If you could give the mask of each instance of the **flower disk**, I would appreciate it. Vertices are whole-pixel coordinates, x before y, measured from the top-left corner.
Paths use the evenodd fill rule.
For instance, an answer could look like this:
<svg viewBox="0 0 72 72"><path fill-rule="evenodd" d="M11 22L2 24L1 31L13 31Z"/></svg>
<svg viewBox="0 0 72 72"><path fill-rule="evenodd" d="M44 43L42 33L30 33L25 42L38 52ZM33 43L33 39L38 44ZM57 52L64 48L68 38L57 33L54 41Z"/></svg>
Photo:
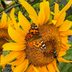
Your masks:
<svg viewBox="0 0 72 72"><path fill-rule="evenodd" d="M49 24L45 24L39 27L40 34L38 39L37 40L35 36L35 40L33 37L33 41L31 38L31 41L27 41L27 46L25 47L27 47L25 51L28 59L29 59L30 63L36 66L42 66L46 65L50 63L54 60L54 52L58 52L56 54L57 56L57 54L60 49L60 36L58 30L55 26L56 25L51 24L47 25ZM41 34L41 38L40 36Z"/></svg>

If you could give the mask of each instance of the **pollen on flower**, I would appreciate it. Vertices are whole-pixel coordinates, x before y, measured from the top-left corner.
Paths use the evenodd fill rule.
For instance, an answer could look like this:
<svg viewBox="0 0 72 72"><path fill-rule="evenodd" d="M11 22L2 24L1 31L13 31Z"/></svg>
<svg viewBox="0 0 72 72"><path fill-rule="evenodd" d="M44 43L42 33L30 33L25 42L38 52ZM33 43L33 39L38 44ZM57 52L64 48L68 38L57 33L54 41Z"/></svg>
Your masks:
<svg viewBox="0 0 72 72"><path fill-rule="evenodd" d="M1 28L0 31L0 56L2 53L2 49L3 51L2 45L8 41L6 40L10 38L8 34L7 29Z"/></svg>
<svg viewBox="0 0 72 72"><path fill-rule="evenodd" d="M59 49L60 45L60 39L58 29L54 26L56 25L51 24L47 25L49 24L45 25L39 26L39 35L40 33L39 37L40 35L42 36L36 39L32 39L31 41L27 41L27 43L26 47L27 47L25 51L26 53L26 55L30 63L36 66L43 66L48 64L52 62L54 59L55 57L54 55L55 51L57 56L58 54L58 52L60 48Z"/></svg>
<svg viewBox="0 0 72 72"><path fill-rule="evenodd" d="M9 36L7 31L8 30L4 28L0 28L0 38L9 38Z"/></svg>
<svg viewBox="0 0 72 72"><path fill-rule="evenodd" d="M0 38L0 56L2 53L2 49L3 51L2 45L7 42L4 38Z"/></svg>

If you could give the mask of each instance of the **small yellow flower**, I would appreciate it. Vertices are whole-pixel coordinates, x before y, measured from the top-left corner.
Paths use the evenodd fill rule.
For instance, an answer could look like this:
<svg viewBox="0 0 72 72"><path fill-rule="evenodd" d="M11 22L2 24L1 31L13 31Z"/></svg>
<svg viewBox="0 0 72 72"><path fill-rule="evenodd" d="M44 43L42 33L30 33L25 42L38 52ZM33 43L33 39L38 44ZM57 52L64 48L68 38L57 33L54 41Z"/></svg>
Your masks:
<svg viewBox="0 0 72 72"><path fill-rule="evenodd" d="M19 0L19 1L22 5L27 11L29 14L30 19L31 17L32 23L31 25L30 22L23 16L21 12L19 12L18 16L19 22L16 22L14 13L14 9L13 8L10 14L11 20L9 20L9 22L8 31L9 35L14 42L7 43L3 45L3 49L4 51L8 50L12 51L12 52L4 57L4 59L1 59L1 65L8 63L12 65L13 72L25 72L23 71L32 72L59 72L58 67L57 69L57 64L56 60L58 60L60 62L68 62L66 63L72 62L72 61L65 60L65 59L61 57L65 55L67 50L69 49L70 45L68 43L68 35L72 35L72 30L70 30L71 26L72 26L72 22L67 20L65 20L66 13L67 9L71 6L72 2L71 0L69 0L69 1L65 7L60 11L59 9L59 5L56 3L55 2L54 16L53 20L51 20L49 19L51 14L50 8L49 6L49 2L45 0L44 1L40 3L40 10L38 14L37 16L37 14L35 10L34 10L32 6L25 1L23 0ZM35 27L36 31L40 32L36 35L35 32L35 30L33 30L33 27ZM29 35L29 33L31 37L28 39L27 39ZM37 26L34 26L35 25Z"/></svg>

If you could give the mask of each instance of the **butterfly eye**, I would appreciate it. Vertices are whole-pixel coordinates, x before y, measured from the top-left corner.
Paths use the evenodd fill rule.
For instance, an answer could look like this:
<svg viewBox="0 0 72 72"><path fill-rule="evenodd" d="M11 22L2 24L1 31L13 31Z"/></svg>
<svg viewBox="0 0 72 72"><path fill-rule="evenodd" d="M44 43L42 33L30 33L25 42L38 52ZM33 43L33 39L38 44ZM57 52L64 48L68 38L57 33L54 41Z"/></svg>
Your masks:
<svg viewBox="0 0 72 72"><path fill-rule="evenodd" d="M31 29L38 29L37 25L34 24L34 22L31 26Z"/></svg>

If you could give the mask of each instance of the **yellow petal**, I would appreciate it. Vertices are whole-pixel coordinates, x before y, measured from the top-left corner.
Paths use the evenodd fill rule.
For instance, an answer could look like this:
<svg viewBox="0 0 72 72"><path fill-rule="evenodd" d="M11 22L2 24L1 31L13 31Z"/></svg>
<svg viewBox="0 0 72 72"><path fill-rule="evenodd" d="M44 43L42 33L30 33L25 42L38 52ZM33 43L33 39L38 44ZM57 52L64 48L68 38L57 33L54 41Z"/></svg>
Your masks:
<svg viewBox="0 0 72 72"><path fill-rule="evenodd" d="M21 25L25 34L26 35L29 31L30 27L30 23L29 22L25 17L25 15L24 17L20 11L18 15L19 21L19 25Z"/></svg>
<svg viewBox="0 0 72 72"><path fill-rule="evenodd" d="M47 1L44 2L44 7L45 19L45 24L49 19L50 15L50 11L49 2Z"/></svg>
<svg viewBox="0 0 72 72"><path fill-rule="evenodd" d="M19 21L17 25L15 28L20 34L24 36L25 39L25 34L26 34L23 29L20 28Z"/></svg>
<svg viewBox="0 0 72 72"><path fill-rule="evenodd" d="M15 66L18 66L24 62L26 55L25 57L25 53L23 53L23 54L17 57L16 60L9 63L11 65L12 71L17 67Z"/></svg>
<svg viewBox="0 0 72 72"><path fill-rule="evenodd" d="M15 13L15 9L13 8L10 13L10 18L8 18L8 24L14 26L14 28L18 30L19 32L23 34L23 33L18 24L16 21L16 18L14 14Z"/></svg>
<svg viewBox="0 0 72 72"><path fill-rule="evenodd" d="M6 64L13 60L20 55L21 55L21 52L11 52L11 53L5 56L3 56L5 57L1 59L1 65Z"/></svg>
<svg viewBox="0 0 72 72"><path fill-rule="evenodd" d="M45 2L41 2L40 5L40 10L38 20L39 18L39 24L41 25L45 23L49 20L50 14L49 2L47 1L43 1Z"/></svg>
<svg viewBox="0 0 72 72"><path fill-rule="evenodd" d="M38 68L36 68L32 65L30 65L26 72L40 72L36 69Z"/></svg>
<svg viewBox="0 0 72 72"><path fill-rule="evenodd" d="M17 66L24 62L25 57L26 57L25 53L24 53L14 61L10 63L13 67L16 66Z"/></svg>
<svg viewBox="0 0 72 72"><path fill-rule="evenodd" d="M1 20L0 28L7 28L8 24L7 26L7 14L4 12L3 12Z"/></svg>
<svg viewBox="0 0 72 72"><path fill-rule="evenodd" d="M38 18L39 23L40 25L44 24L45 18L44 6L44 3L42 1L40 4L40 11L38 15L39 15Z"/></svg>
<svg viewBox="0 0 72 72"><path fill-rule="evenodd" d="M22 34L25 38L25 31L24 33L23 29L21 29L19 24L21 23L17 22L16 24L16 20L14 23L12 19L8 18L8 24L12 26L20 33L21 33L21 36Z"/></svg>
<svg viewBox="0 0 72 72"><path fill-rule="evenodd" d="M64 56L66 53L66 51L62 51L60 50L59 54L58 52L58 57Z"/></svg>
<svg viewBox="0 0 72 72"><path fill-rule="evenodd" d="M58 19L56 19L57 21L56 26L59 27L62 23L63 25L64 18L65 20L66 13L64 13L66 12L62 13Z"/></svg>
<svg viewBox="0 0 72 72"><path fill-rule="evenodd" d="M55 25L57 21L56 20L52 20L52 23Z"/></svg>
<svg viewBox="0 0 72 72"><path fill-rule="evenodd" d="M26 70L28 66L29 63L28 60L25 60L25 61L15 68L13 72L22 72Z"/></svg>
<svg viewBox="0 0 72 72"><path fill-rule="evenodd" d="M55 18L56 19L58 19L63 13L64 15L64 11L65 12L69 9L72 4L72 0L69 0L69 1L65 6L57 15Z"/></svg>
<svg viewBox="0 0 72 72"><path fill-rule="evenodd" d="M33 65L30 65L27 70L26 72L35 72L32 66Z"/></svg>
<svg viewBox="0 0 72 72"><path fill-rule="evenodd" d="M47 67L45 66L40 67L38 68L39 72L48 72Z"/></svg>
<svg viewBox="0 0 72 72"><path fill-rule="evenodd" d="M7 43L2 46L4 51L10 50L14 51L18 51L26 49L24 48L26 47L22 44L16 43Z"/></svg>
<svg viewBox="0 0 72 72"><path fill-rule="evenodd" d="M61 37L61 43L63 44L67 44L68 42L68 37Z"/></svg>
<svg viewBox="0 0 72 72"><path fill-rule="evenodd" d="M48 64L47 67L49 72L56 72L56 71L52 63Z"/></svg>
<svg viewBox="0 0 72 72"><path fill-rule="evenodd" d="M68 31L64 31L60 32L61 37L62 36L65 36L72 35L72 30L66 30Z"/></svg>
<svg viewBox="0 0 72 72"><path fill-rule="evenodd" d="M65 12L69 9L72 4L72 0L69 0L69 1L61 11L60 14L63 14L61 13Z"/></svg>
<svg viewBox="0 0 72 72"><path fill-rule="evenodd" d="M72 61L67 60L61 57L57 59L59 60L57 61L62 62L66 62L67 63L72 62Z"/></svg>
<svg viewBox="0 0 72 72"><path fill-rule="evenodd" d="M21 29L19 23L18 25L19 22L15 24L13 22L9 17L8 19L8 25L9 25L13 26L15 30L21 34L24 38L25 40L25 31L24 33L23 29Z"/></svg>
<svg viewBox="0 0 72 72"><path fill-rule="evenodd" d="M33 9L33 7L24 0L19 0L19 1L24 8L26 9L29 14L29 16L35 24L38 24L37 19L38 18L37 15L36 11Z"/></svg>
<svg viewBox="0 0 72 72"><path fill-rule="evenodd" d="M62 51L66 51L70 48L70 44L61 44L61 49Z"/></svg>
<svg viewBox="0 0 72 72"><path fill-rule="evenodd" d="M24 37L19 33L18 32L18 31L14 29L11 25L9 25L8 30L8 32L11 38L15 41L21 43L19 42L24 42Z"/></svg>
<svg viewBox="0 0 72 72"><path fill-rule="evenodd" d="M57 72L60 72L57 66L57 63L55 59L53 62L54 67Z"/></svg>
<svg viewBox="0 0 72 72"><path fill-rule="evenodd" d="M72 22L67 20L65 21L64 22L61 26L60 25L59 31L65 31L70 30L68 29L72 26Z"/></svg>
<svg viewBox="0 0 72 72"><path fill-rule="evenodd" d="M16 28L17 25L16 20L15 14L14 16L15 10L14 8L13 8L10 13L10 17L12 21L12 22Z"/></svg>
<svg viewBox="0 0 72 72"><path fill-rule="evenodd" d="M33 67L35 71L35 72L39 72L39 71L34 65Z"/></svg>
<svg viewBox="0 0 72 72"><path fill-rule="evenodd" d="M54 20L59 12L59 6L56 2L55 4L54 13L55 13L54 18Z"/></svg>
<svg viewBox="0 0 72 72"><path fill-rule="evenodd" d="M4 55L1 54L0 57L0 67L2 65L3 67L3 64L1 63L3 59L4 61Z"/></svg>

